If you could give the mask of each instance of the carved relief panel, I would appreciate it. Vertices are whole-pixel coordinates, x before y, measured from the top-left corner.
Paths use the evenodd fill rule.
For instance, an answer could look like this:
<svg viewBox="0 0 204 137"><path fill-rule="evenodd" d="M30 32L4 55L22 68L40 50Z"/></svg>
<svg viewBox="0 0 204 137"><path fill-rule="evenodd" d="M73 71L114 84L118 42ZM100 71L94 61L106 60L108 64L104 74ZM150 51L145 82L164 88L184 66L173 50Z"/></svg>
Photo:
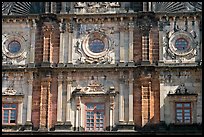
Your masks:
<svg viewBox="0 0 204 137"><path fill-rule="evenodd" d="M75 38L73 42L74 46L73 51L73 63L76 64L114 64L115 60L115 52L114 50L116 45L115 38L116 35L112 33L114 33L114 29L113 24L109 24L102 26L100 25L102 24L80 24L75 32Z"/></svg>
<svg viewBox="0 0 204 137"><path fill-rule="evenodd" d="M27 25L26 24L18 25L18 23L15 23L15 25L13 24L7 25L3 25L2 32L2 65L25 65L28 58L29 52L28 53L30 42L30 33Z"/></svg>
<svg viewBox="0 0 204 137"><path fill-rule="evenodd" d="M191 17L186 16L184 17L166 17L162 27L163 34L162 39L162 48L164 49L160 49L163 51L162 55L164 63L170 64L179 63L195 63L197 59L198 60L200 55L199 54L200 47L199 49L200 41L200 37L198 23L199 21L195 19L197 18Z"/></svg>

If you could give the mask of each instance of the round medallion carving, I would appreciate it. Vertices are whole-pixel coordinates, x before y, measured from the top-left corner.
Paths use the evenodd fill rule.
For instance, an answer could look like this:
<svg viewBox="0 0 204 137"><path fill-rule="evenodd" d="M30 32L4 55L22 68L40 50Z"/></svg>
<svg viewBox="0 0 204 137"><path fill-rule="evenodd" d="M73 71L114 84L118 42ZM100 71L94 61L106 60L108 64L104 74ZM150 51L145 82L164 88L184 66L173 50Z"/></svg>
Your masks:
<svg viewBox="0 0 204 137"><path fill-rule="evenodd" d="M2 40L2 51L7 57L12 58L16 58L20 56L24 53L25 49L25 39L23 37L17 36L13 36L9 35L5 38L7 39Z"/></svg>
<svg viewBox="0 0 204 137"><path fill-rule="evenodd" d="M179 56L185 56L192 52L195 46L195 43L193 38L192 38L190 34L183 32L177 32L171 36L169 40L169 47L171 51L175 54Z"/></svg>
<svg viewBox="0 0 204 137"><path fill-rule="evenodd" d="M94 58L98 58L103 56L106 55L109 50L110 41L108 37L104 34L100 32L96 31L91 33L86 36L83 42L83 46L82 47L85 54L90 57Z"/></svg>

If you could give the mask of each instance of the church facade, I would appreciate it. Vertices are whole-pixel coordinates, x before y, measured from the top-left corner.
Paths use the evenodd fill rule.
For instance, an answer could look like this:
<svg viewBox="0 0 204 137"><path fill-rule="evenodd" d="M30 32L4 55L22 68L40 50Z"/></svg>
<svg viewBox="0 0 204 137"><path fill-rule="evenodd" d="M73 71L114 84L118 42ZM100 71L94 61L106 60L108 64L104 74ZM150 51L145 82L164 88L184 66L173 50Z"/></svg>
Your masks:
<svg viewBox="0 0 204 137"><path fill-rule="evenodd" d="M2 2L2 132L9 132L41 131L46 132L69 132L73 131L82 132L102 132L129 131L133 132L152 131L169 131L183 127L183 129L195 129L200 133L202 121L202 2L197 2Z"/></svg>

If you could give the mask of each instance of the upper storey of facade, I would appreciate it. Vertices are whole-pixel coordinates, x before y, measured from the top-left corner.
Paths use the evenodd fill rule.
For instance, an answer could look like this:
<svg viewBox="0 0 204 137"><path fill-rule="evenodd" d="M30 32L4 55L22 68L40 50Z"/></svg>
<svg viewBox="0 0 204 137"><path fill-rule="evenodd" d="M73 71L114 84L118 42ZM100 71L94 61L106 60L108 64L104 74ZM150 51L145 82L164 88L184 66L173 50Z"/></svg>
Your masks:
<svg viewBox="0 0 204 137"><path fill-rule="evenodd" d="M202 2L2 2L2 15L21 15L36 14L47 13L64 14L68 13L81 14L89 14L108 13L127 13L144 11L163 12L171 12L169 13L176 12L189 12L202 11Z"/></svg>
<svg viewBox="0 0 204 137"><path fill-rule="evenodd" d="M163 66L167 65L186 66L190 65L197 66L202 60L202 29L201 2L2 2L2 66L20 66L24 67L33 64L36 66L42 66L42 63L49 63L53 66L62 66L90 64L103 64L103 67L107 65L120 66L135 66L143 64L158 65Z"/></svg>

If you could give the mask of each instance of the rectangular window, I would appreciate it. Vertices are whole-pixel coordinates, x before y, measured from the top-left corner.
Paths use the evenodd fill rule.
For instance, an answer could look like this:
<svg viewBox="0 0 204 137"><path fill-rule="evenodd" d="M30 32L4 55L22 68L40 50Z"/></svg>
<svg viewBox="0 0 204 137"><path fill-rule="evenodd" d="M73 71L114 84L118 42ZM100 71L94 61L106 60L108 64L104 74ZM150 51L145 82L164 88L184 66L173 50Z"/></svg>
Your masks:
<svg viewBox="0 0 204 137"><path fill-rule="evenodd" d="M105 110L105 105L100 103L101 104L97 103L87 103L86 106L86 123L85 127L86 131L104 131L104 124L105 112L104 114Z"/></svg>
<svg viewBox="0 0 204 137"><path fill-rule="evenodd" d="M2 104L2 124L13 125L15 125L17 122L17 104Z"/></svg>
<svg viewBox="0 0 204 137"><path fill-rule="evenodd" d="M191 103L189 102L176 102L175 107L176 105L176 123L180 123L182 124L187 123L191 123Z"/></svg>

